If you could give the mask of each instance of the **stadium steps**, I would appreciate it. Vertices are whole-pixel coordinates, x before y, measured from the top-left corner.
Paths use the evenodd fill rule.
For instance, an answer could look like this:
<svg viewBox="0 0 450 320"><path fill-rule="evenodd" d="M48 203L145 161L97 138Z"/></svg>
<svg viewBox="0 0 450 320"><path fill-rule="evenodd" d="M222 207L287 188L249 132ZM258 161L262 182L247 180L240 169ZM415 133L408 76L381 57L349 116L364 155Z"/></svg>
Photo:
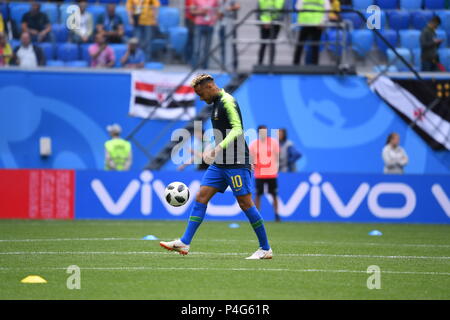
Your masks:
<svg viewBox="0 0 450 320"><path fill-rule="evenodd" d="M162 168L166 162L170 159L173 148L180 142L178 141L169 141L161 150L145 167L145 169L154 170L158 170ZM199 111L194 119L188 122L184 129L188 130L192 135L194 131L194 121L200 121L204 122L210 117L211 109L211 105L205 105L200 112ZM248 78L249 74L245 73L240 74L236 74L224 88L226 92L232 93L239 88L240 85Z"/></svg>

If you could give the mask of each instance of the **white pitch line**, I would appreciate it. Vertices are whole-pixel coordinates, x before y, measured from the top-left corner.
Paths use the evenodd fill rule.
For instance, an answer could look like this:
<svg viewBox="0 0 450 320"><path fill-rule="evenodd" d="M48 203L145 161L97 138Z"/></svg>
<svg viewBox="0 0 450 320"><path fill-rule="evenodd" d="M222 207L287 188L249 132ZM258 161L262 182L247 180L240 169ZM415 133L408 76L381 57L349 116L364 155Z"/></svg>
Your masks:
<svg viewBox="0 0 450 320"><path fill-rule="evenodd" d="M159 252L147 251L11 251L9 252L0 252L0 255L151 255L170 254L170 252L158 251ZM326 254L306 253L302 254L298 253L280 253L275 256L288 257L324 257L347 258L369 258L392 259L401 259L405 260L412 259L449 260L450 257L446 256L406 256L384 255L351 254ZM240 256L248 254L244 252L240 253L236 252L191 252L190 255L230 256Z"/></svg>
<svg viewBox="0 0 450 320"><path fill-rule="evenodd" d="M312 269L296 269L274 268L220 268L198 267L148 267L145 266L141 267L82 267L81 270L108 271L171 271L176 270L199 271L249 271L253 272L257 271L278 272L300 272L305 273L309 272L332 273L367 273L367 270L350 270ZM388 274L403 274L426 275L439 275L450 276L450 273L446 272L431 272L427 271L423 272L407 271L400 271L382 270L381 273ZM67 267L39 267L37 268L33 268L33 270L67 270ZM0 267L0 271L6 271L29 270L29 268L14 268Z"/></svg>
<svg viewBox="0 0 450 320"><path fill-rule="evenodd" d="M388 246L399 247L405 246L406 247L437 247L450 248L450 243L449 245L443 244L415 244L393 243L387 243L379 242L381 243L367 242L344 242L322 241L293 240L292 240L273 240L270 242L279 243L287 242L292 243L298 243L308 245L314 245L318 244L329 245L346 245L375 246L384 247ZM122 238L107 237L103 238L59 238L15 239L0 239L0 243L5 242L42 242L65 241L130 241L143 240L140 238ZM237 239L195 239L196 242L249 242L254 243L258 240L245 239L241 240Z"/></svg>

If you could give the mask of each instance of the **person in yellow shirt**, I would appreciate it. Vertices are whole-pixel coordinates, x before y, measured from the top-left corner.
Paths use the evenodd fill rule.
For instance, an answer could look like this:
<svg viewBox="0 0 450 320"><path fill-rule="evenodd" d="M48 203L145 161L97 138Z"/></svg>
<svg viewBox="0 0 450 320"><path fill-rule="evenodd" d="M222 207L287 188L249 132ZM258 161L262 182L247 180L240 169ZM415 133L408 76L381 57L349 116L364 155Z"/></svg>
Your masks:
<svg viewBox="0 0 450 320"><path fill-rule="evenodd" d="M5 25L3 17L1 11L0 14L0 31L2 34L5 30Z"/></svg>
<svg viewBox="0 0 450 320"><path fill-rule="evenodd" d="M10 45L7 41L6 36L3 32L0 32L0 66L8 66L13 55L13 53L12 49Z"/></svg>
<svg viewBox="0 0 450 320"><path fill-rule="evenodd" d="M127 0L126 5L130 24L134 27L134 36L139 39L141 48L143 49L146 55L146 59L150 62L152 58L151 43L153 38L157 31L157 19L158 9L160 6L159 0Z"/></svg>

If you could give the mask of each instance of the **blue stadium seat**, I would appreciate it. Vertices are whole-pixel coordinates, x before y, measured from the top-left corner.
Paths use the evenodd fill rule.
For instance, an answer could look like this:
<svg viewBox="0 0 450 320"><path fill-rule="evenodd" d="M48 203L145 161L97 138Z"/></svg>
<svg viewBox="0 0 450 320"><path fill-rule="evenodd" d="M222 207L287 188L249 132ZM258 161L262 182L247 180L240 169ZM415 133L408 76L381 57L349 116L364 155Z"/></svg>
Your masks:
<svg viewBox="0 0 450 320"><path fill-rule="evenodd" d="M169 28L179 26L180 20L180 12L178 8L166 7L162 7L159 9L158 22L160 31L164 34L168 34L169 30Z"/></svg>
<svg viewBox="0 0 450 320"><path fill-rule="evenodd" d="M144 67L145 69L162 70L164 68L164 64L157 62L147 62L149 63L145 63Z"/></svg>
<svg viewBox="0 0 450 320"><path fill-rule="evenodd" d="M384 29L386 27L387 21L387 16L385 11L383 10L381 11L380 22L381 24L380 29ZM368 12L364 13L365 17L366 17L366 21L368 21L369 16L373 15L371 14L373 13L366 13ZM364 26L365 28L365 25Z"/></svg>
<svg viewBox="0 0 450 320"><path fill-rule="evenodd" d="M422 0L399 0L401 9L413 10L417 10L422 8Z"/></svg>
<svg viewBox="0 0 450 320"><path fill-rule="evenodd" d="M125 28L129 26L130 26L128 17L128 13L126 9L125 5L118 5L120 6L116 6L116 14L121 17L122 20Z"/></svg>
<svg viewBox="0 0 450 320"><path fill-rule="evenodd" d="M102 14L105 13L105 7L100 5L88 5L88 6L86 10L92 14L94 23L95 25L97 22L98 17Z"/></svg>
<svg viewBox="0 0 450 320"><path fill-rule="evenodd" d="M41 12L45 13L48 17L51 24L57 23L59 21L58 16L59 18L58 11L58 7L56 4L52 3L42 3L41 6Z"/></svg>
<svg viewBox="0 0 450 320"><path fill-rule="evenodd" d="M52 31L56 42L63 43L68 41L68 30L65 24L53 24L52 27Z"/></svg>
<svg viewBox="0 0 450 320"><path fill-rule="evenodd" d="M418 30L400 30L399 32L400 46L404 48L411 49L417 48L420 47L420 33L422 33Z"/></svg>
<svg viewBox="0 0 450 320"><path fill-rule="evenodd" d="M424 0L424 7L425 9L436 10L445 9L445 4L446 0Z"/></svg>
<svg viewBox="0 0 450 320"><path fill-rule="evenodd" d="M410 25L410 15L409 11L403 10L391 10L393 11L388 12L388 17L390 28L391 28L395 30L408 29Z"/></svg>
<svg viewBox="0 0 450 320"><path fill-rule="evenodd" d="M448 47L446 46L448 45L447 38L447 33L443 30L438 29L437 31L436 29L436 36L438 39L442 39L445 40L441 43L440 48Z"/></svg>
<svg viewBox="0 0 450 320"><path fill-rule="evenodd" d="M46 58L46 60L53 60L55 55L55 52L53 43L43 42L45 43L40 43L39 46L44 52L44 54Z"/></svg>
<svg viewBox="0 0 450 320"><path fill-rule="evenodd" d="M354 29L358 29L364 26L365 26L365 21L362 19L360 17L357 13L353 12L345 12L341 13L342 20L350 20L353 24Z"/></svg>
<svg viewBox="0 0 450 320"><path fill-rule="evenodd" d="M0 2L0 13L1 13L3 18L5 21L9 20L9 8L7 3L2 2L1 4Z"/></svg>
<svg viewBox="0 0 450 320"><path fill-rule="evenodd" d="M340 44L343 40L343 34L341 30L333 29L328 29L326 32L326 38L329 43L328 45L328 49L330 52L336 56L340 56L342 53L342 45L335 45L337 40ZM348 37L346 43L348 44L352 43L351 42L351 34L346 33Z"/></svg>
<svg viewBox="0 0 450 320"><path fill-rule="evenodd" d="M76 68L80 68L84 67L84 68L88 67L88 63L84 60L75 60L73 61L69 61L64 64L67 67Z"/></svg>
<svg viewBox="0 0 450 320"><path fill-rule="evenodd" d="M16 39L12 39L8 41L10 42L9 43L11 47L13 50L17 47L20 46L20 42L21 44L20 40Z"/></svg>
<svg viewBox="0 0 450 320"><path fill-rule="evenodd" d="M10 3L10 16L11 20L13 20L17 27L20 32L21 29L21 23L23 15L30 10L31 5L28 3Z"/></svg>
<svg viewBox="0 0 450 320"><path fill-rule="evenodd" d="M356 10L364 10L364 11L371 5L373 5L374 1L372 0L354 0L352 1L353 5L353 8Z"/></svg>
<svg viewBox="0 0 450 320"><path fill-rule="evenodd" d="M89 49L89 46L93 44L91 43L87 43L83 44L80 44L79 47L79 57L83 60L90 64L91 60L88 49Z"/></svg>
<svg viewBox="0 0 450 320"><path fill-rule="evenodd" d="M127 50L127 45L125 44L110 44L109 46L113 49L115 56L115 63L114 67L121 67L120 60L126 52Z"/></svg>
<svg viewBox="0 0 450 320"><path fill-rule="evenodd" d="M442 29L447 31L447 33L450 32L450 10L437 10L439 11L435 11L435 14L440 17L441 21L441 26L440 24L439 29Z"/></svg>
<svg viewBox="0 0 450 320"><path fill-rule="evenodd" d="M62 24L66 24L67 18L70 15L67 12L67 8L71 5L73 5L73 3L64 3L59 6L59 10L60 22Z"/></svg>
<svg viewBox="0 0 450 320"><path fill-rule="evenodd" d="M58 43L57 46L56 55L57 59L66 62L68 61L79 60L79 53L78 46L74 44L70 43Z"/></svg>
<svg viewBox="0 0 450 320"><path fill-rule="evenodd" d="M438 50L440 60L441 64L443 64L446 70L446 71L450 71L450 48L443 48Z"/></svg>
<svg viewBox="0 0 450 320"><path fill-rule="evenodd" d="M99 0L99 3L106 4L112 3L114 4L118 4L122 1L120 0Z"/></svg>
<svg viewBox="0 0 450 320"><path fill-rule="evenodd" d="M398 0L377 0L376 3L381 9L397 9L398 7Z"/></svg>
<svg viewBox="0 0 450 320"><path fill-rule="evenodd" d="M419 71L421 70L421 48L416 48L412 50L412 56L415 69Z"/></svg>
<svg viewBox="0 0 450 320"><path fill-rule="evenodd" d="M381 30L381 34L394 48L397 47L398 43L398 35L397 31L390 29L386 30ZM388 47L384 42L383 40L378 37L375 37L375 40L378 47L384 54L388 48Z"/></svg>
<svg viewBox="0 0 450 320"><path fill-rule="evenodd" d="M374 38L373 31L365 29L361 29L363 30L354 30L351 35L352 43L352 48L356 53L359 57L363 57L369 52L370 52L373 46Z"/></svg>
<svg viewBox="0 0 450 320"><path fill-rule="evenodd" d="M184 52L188 37L188 32L187 28L183 27L174 27L169 29L169 47L173 50L179 55L182 55Z"/></svg>
<svg viewBox="0 0 450 320"><path fill-rule="evenodd" d="M46 62L46 66L49 67L64 67L64 62L60 60L47 60Z"/></svg>
<svg viewBox="0 0 450 320"><path fill-rule="evenodd" d="M425 10L420 10L416 11L411 12L411 18L412 28L419 30L421 30L426 26L429 21L434 15L435 14L431 11Z"/></svg>
<svg viewBox="0 0 450 320"><path fill-rule="evenodd" d="M387 55L389 63L391 63L395 61L393 65L400 71L407 71L409 70L407 66L399 59L397 57L394 52L390 49L387 50ZM406 48L396 48L397 52L409 63L413 63L412 59L412 55L410 50Z"/></svg>

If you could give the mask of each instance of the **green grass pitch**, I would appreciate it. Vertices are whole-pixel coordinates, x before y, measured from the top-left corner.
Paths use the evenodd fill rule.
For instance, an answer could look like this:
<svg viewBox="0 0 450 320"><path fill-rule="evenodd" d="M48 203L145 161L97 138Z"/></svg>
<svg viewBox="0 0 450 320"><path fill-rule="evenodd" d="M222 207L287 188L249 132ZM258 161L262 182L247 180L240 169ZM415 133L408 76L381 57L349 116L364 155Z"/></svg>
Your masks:
<svg viewBox="0 0 450 320"><path fill-rule="evenodd" d="M243 259L256 250L258 243L249 223L241 221L239 229L230 229L227 222L204 221L191 246L191 253L186 257L161 249L158 241L140 240L143 236L152 234L163 240L173 239L183 234L185 221L34 221L0 220L0 299L295 299L450 299L450 226L437 225L295 223L265 223L275 259L252 261ZM69 290L66 285L69 265L78 265L81 271L81 289ZM380 268L381 289L367 289L367 280L372 274L367 274L367 268L373 264ZM48 284L24 284L19 281L28 275L39 275L47 280ZM368 232L374 229L382 230L383 236L369 236Z"/></svg>

